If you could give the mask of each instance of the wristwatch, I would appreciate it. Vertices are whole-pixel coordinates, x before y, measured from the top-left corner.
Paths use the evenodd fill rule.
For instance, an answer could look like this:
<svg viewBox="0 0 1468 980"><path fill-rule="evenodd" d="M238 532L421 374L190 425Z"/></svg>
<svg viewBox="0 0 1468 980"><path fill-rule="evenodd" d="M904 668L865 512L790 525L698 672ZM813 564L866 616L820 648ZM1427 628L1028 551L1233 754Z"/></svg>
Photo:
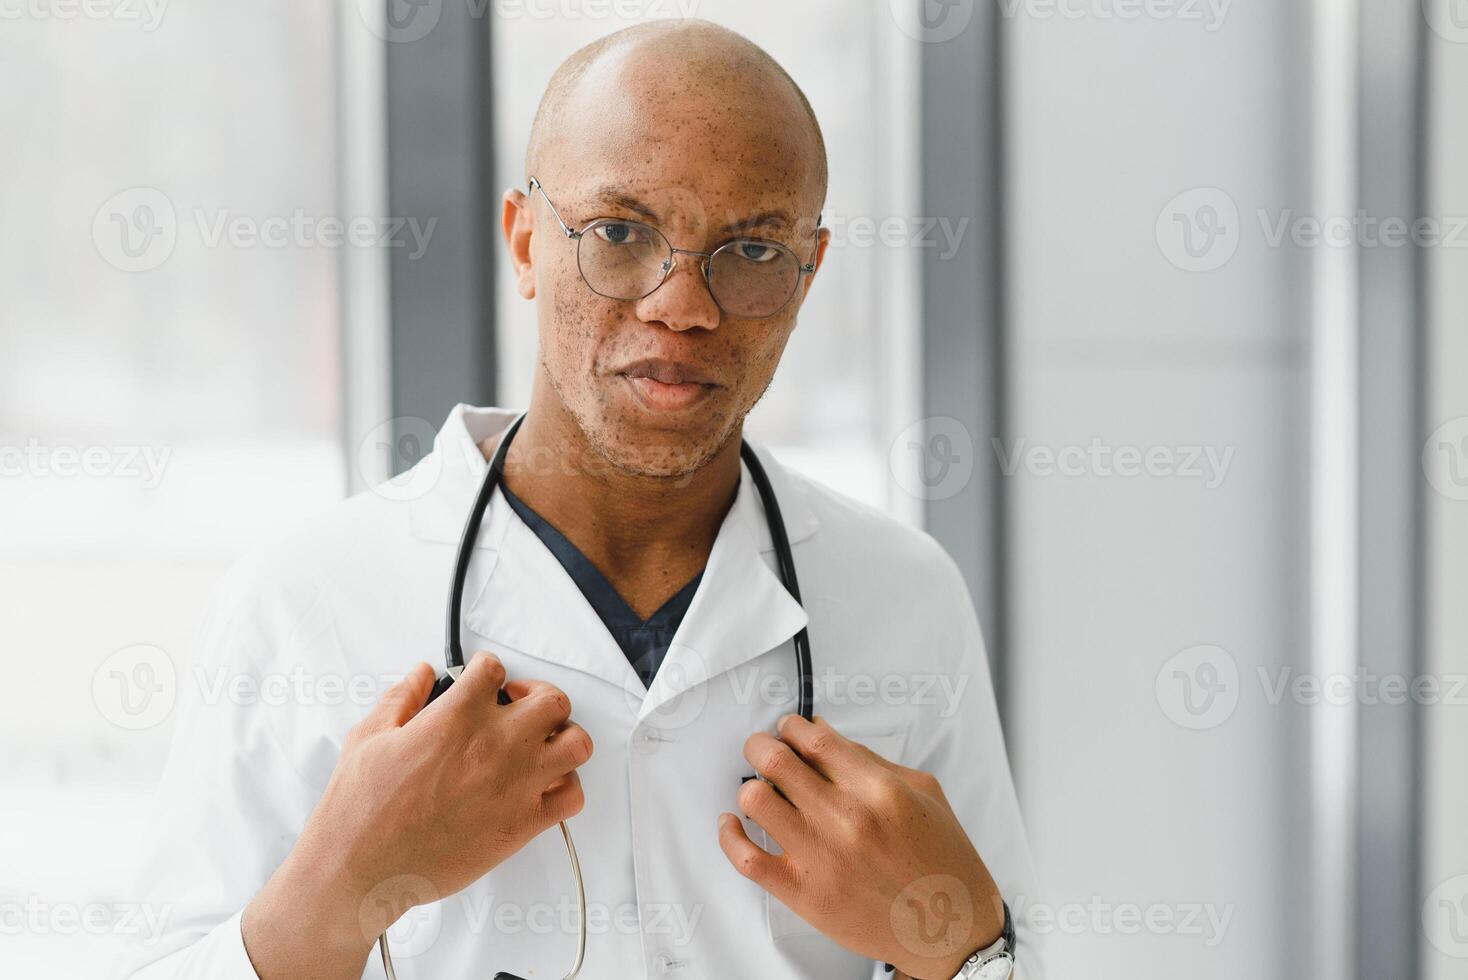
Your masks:
<svg viewBox="0 0 1468 980"><path fill-rule="evenodd" d="M1009 908L1005 902L1003 928L999 939L989 947L975 952L967 959L952 980L1010 980L1014 972L1016 939Z"/></svg>
<svg viewBox="0 0 1468 980"><path fill-rule="evenodd" d="M1010 980L1013 974L1015 962L1016 937L1009 908L1006 901L1003 905L1004 915L1001 937L992 945L971 954L951 980ZM885 964L887 973L893 972L893 964Z"/></svg>

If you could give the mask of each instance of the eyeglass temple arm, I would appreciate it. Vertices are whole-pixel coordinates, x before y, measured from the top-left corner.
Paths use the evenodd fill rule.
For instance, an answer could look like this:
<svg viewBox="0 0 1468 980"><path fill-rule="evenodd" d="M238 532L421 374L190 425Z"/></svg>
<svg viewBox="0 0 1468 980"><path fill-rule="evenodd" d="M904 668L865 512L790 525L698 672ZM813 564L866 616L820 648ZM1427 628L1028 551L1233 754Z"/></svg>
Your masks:
<svg viewBox="0 0 1468 980"><path fill-rule="evenodd" d="M529 180L529 191L533 193L538 190L543 199L562 228L566 237L572 239L579 237L577 233L561 218L557 209L544 190L543 185L532 175Z"/></svg>

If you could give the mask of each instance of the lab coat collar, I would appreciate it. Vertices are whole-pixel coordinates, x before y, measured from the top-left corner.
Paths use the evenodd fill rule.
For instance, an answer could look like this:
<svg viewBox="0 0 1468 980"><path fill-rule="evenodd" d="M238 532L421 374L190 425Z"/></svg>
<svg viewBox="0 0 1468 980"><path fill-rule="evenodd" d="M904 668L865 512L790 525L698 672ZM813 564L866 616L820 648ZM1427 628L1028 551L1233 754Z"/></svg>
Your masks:
<svg viewBox="0 0 1468 980"><path fill-rule="evenodd" d="M558 561L518 518L500 493L495 495L481 529L466 595L465 625L487 639L526 654L591 674L622 688L640 721L658 710L657 723L665 727L697 715L700 685L786 642L809 622L805 611L784 588L774 568L773 544L759 496L744 464L736 497L721 526L697 591L650 690L646 691L614 640ZM436 436L433 453L420 462L428 489L413 502L410 525L416 538L456 545L487 465L478 444L504 429L519 413L499 408L478 408L458 404ZM756 447L776 494L792 546L816 532L818 524L801 485L768 453Z"/></svg>
<svg viewBox="0 0 1468 980"><path fill-rule="evenodd" d="M462 534L469 510L488 465L478 445L484 440L505 429L519 414L511 410L496 408L481 408L460 404L455 406L436 435L432 452L400 479L404 486L422 489L411 502L410 528L416 538L431 542L457 544ZM476 547L489 547L490 537L482 530Z"/></svg>

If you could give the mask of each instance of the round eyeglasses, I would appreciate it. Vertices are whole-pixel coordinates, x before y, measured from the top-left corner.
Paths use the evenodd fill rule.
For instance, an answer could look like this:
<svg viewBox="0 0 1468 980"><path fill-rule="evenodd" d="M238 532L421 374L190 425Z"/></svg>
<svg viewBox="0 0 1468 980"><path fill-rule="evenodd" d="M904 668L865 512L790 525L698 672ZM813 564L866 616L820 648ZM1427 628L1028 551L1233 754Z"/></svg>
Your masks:
<svg viewBox="0 0 1468 980"><path fill-rule="evenodd" d="M763 319L781 312L795 296L804 275L815 273L815 263L803 264L791 249L777 242L755 238L735 238L709 253L674 248L660 230L646 223L618 218L597 218L577 232L565 223L537 178L530 177L530 190L539 191L567 237L577 242L578 269L590 290L613 300L639 300L657 290L674 270L679 254L697 258L711 297L723 313L736 318Z"/></svg>

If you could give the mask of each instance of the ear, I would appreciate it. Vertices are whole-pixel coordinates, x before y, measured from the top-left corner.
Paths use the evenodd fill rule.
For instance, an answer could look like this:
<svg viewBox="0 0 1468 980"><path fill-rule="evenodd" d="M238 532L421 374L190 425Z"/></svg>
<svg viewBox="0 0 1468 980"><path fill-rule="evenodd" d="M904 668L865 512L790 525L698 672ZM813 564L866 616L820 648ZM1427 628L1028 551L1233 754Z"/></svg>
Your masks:
<svg viewBox="0 0 1468 980"><path fill-rule="evenodd" d="M512 188L504 192L503 200L502 221L503 233L518 292L526 300L535 298L535 284L531 246L534 228L534 220L530 199L520 188Z"/></svg>
<svg viewBox="0 0 1468 980"><path fill-rule="evenodd" d="M805 277L801 294L801 302L803 303L823 263L826 252L832 237L831 229L827 227L820 227L817 232L817 245L813 262L816 270Z"/></svg>

